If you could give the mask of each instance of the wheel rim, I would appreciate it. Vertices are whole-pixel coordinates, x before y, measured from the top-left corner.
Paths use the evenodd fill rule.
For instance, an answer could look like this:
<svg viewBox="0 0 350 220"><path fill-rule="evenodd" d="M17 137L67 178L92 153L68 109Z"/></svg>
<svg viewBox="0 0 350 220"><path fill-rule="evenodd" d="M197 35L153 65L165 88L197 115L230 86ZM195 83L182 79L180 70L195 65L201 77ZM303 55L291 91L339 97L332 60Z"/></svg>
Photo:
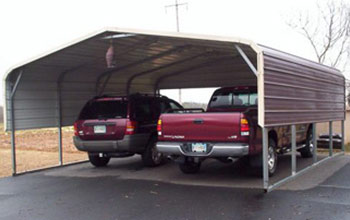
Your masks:
<svg viewBox="0 0 350 220"><path fill-rule="evenodd" d="M269 171L272 171L274 169L276 162L276 155L274 151L274 148L271 146L269 146L268 155L268 167Z"/></svg>
<svg viewBox="0 0 350 220"><path fill-rule="evenodd" d="M309 136L309 144L308 142L310 152L313 152L314 145L313 142L313 136L311 133Z"/></svg>
<svg viewBox="0 0 350 220"><path fill-rule="evenodd" d="M159 164L161 161L162 157L162 153L158 152L157 147L156 149L156 145L155 143L152 147L152 159L155 164Z"/></svg>

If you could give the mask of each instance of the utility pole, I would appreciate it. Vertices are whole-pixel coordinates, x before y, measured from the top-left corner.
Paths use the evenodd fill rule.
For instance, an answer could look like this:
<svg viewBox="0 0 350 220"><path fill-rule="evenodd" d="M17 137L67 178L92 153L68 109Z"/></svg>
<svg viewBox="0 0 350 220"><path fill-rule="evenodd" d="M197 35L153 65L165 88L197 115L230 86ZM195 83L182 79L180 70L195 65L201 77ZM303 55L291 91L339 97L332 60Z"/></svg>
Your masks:
<svg viewBox="0 0 350 220"><path fill-rule="evenodd" d="M165 9L174 7L175 8L176 20L176 27L177 32L180 32L179 17L179 7L184 6L186 6L187 8L188 4L189 3L178 3L178 0L175 0L175 4L171 5L167 5L166 4Z"/></svg>
<svg viewBox="0 0 350 220"><path fill-rule="evenodd" d="M187 8L188 3L180 3L179 5L178 0L175 0L175 4L171 5L169 5L165 6L165 9L173 7L175 8L176 18L176 28L177 32L180 32L179 17L179 7L184 6L186 6ZM182 104L182 93L180 88L179 91L179 103Z"/></svg>

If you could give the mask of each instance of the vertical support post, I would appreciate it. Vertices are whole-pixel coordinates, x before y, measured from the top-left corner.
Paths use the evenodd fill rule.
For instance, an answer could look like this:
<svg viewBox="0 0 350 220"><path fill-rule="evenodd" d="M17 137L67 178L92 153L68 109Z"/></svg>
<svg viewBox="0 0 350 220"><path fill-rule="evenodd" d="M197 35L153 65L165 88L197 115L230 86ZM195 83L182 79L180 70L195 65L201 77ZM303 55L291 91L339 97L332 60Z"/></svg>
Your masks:
<svg viewBox="0 0 350 220"><path fill-rule="evenodd" d="M57 99L58 117L58 149L59 165L63 165L62 147L62 115L61 98L61 83L57 83Z"/></svg>
<svg viewBox="0 0 350 220"><path fill-rule="evenodd" d="M341 149L344 153L345 151L345 122L343 119L341 122L341 134L342 136Z"/></svg>
<svg viewBox="0 0 350 220"><path fill-rule="evenodd" d="M58 150L59 156L59 165L63 165L63 161L62 150L62 128L59 124L58 130L59 146L59 152Z"/></svg>
<svg viewBox="0 0 350 220"><path fill-rule="evenodd" d="M182 104L182 91L180 87L178 93L179 91L179 104L183 105Z"/></svg>
<svg viewBox="0 0 350 220"><path fill-rule="evenodd" d="M317 137L316 130L316 123L313 123L312 126L312 133L313 141L312 139L313 143L313 163L316 163L317 161L317 139L316 135Z"/></svg>
<svg viewBox="0 0 350 220"><path fill-rule="evenodd" d="M329 123L329 156L333 156L333 123L331 120Z"/></svg>
<svg viewBox="0 0 350 220"><path fill-rule="evenodd" d="M16 151L15 132L15 122L14 103L14 97L21 78L23 73L23 71L21 70L11 91L10 98L10 102L11 120L11 142L12 160L12 174L14 177L17 173L16 164Z"/></svg>
<svg viewBox="0 0 350 220"><path fill-rule="evenodd" d="M268 190L269 184L268 164L268 129L266 128L262 128L263 138L263 147L262 145L263 151L263 156L262 154L263 160L263 186L266 192Z"/></svg>
<svg viewBox="0 0 350 220"><path fill-rule="evenodd" d="M296 173L296 127L295 125L291 125L291 131L292 131L291 135L292 153L291 158L292 156L291 161L291 171L292 175L295 175Z"/></svg>
<svg viewBox="0 0 350 220"><path fill-rule="evenodd" d="M14 103L12 95L11 96L10 102L11 116L11 146L12 164L12 175L15 176L17 172L16 171L16 151L15 134L15 125L14 118L15 120L14 113Z"/></svg>

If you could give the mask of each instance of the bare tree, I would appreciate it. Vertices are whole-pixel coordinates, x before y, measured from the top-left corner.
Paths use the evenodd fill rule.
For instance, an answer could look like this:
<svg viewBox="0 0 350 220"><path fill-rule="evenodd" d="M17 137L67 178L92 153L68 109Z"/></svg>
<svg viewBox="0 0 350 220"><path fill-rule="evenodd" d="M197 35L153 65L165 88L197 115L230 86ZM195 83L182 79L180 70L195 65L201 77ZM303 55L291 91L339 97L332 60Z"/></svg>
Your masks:
<svg viewBox="0 0 350 220"><path fill-rule="evenodd" d="M350 5L341 0L339 1L331 0L322 5L317 3L317 10L316 14L310 14L310 12L300 12L298 17L288 22L289 26L299 31L308 40L312 47L318 60L318 62L342 69L343 71L346 66L348 58L350 58Z"/></svg>
<svg viewBox="0 0 350 220"><path fill-rule="evenodd" d="M307 12L300 12L297 17L288 22L288 25L299 32L308 40L312 47L319 63L326 64L339 69L345 73L348 72L350 78L349 59L350 61L350 3L343 0L331 0L327 1L319 1L317 5L317 13ZM350 106L350 84L348 80L346 84L349 93L346 97Z"/></svg>

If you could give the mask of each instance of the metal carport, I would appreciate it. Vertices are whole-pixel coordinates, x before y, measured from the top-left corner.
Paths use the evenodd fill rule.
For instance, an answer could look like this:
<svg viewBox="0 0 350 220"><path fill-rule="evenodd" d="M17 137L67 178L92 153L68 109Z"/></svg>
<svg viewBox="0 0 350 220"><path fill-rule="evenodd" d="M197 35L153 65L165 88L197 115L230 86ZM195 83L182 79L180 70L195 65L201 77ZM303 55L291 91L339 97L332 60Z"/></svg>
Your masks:
<svg viewBox="0 0 350 220"><path fill-rule="evenodd" d="M136 92L154 94L160 89L214 87L241 85L257 85L259 94L258 103L258 120L265 136L264 151L267 144L268 127L283 125L294 125L300 123L312 123L330 121L345 121L345 78L338 70L246 40L237 38L175 33L169 33L111 28L108 28L89 35L11 68L4 77L5 99L5 129L12 132L13 162L13 174L16 175L15 156L15 130L51 127L59 127L59 143L60 163L62 163L61 142L61 127L72 125L82 107L88 99L101 94L110 94L123 95ZM112 44L114 48L116 65L110 69L106 65L106 51ZM268 178L265 171L264 176L264 189L269 189Z"/></svg>

